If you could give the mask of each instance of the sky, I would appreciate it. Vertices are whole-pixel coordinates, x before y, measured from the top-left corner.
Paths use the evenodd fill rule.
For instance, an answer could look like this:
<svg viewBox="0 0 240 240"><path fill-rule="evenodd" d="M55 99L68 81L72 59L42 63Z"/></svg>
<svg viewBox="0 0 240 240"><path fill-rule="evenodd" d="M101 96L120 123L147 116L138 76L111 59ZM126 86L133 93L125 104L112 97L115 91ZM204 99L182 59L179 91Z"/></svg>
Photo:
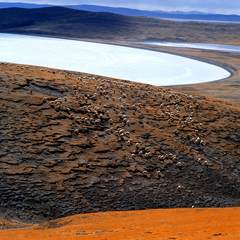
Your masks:
<svg viewBox="0 0 240 240"><path fill-rule="evenodd" d="M110 6L119 7L125 7L141 9L150 10L162 10L173 11L177 10L182 11L198 11L218 13L232 14L236 14L240 15L240 0L131 0L72 0L0 0L0 2L23 2L43 4L47 3L52 4L59 5L82 4L90 4Z"/></svg>

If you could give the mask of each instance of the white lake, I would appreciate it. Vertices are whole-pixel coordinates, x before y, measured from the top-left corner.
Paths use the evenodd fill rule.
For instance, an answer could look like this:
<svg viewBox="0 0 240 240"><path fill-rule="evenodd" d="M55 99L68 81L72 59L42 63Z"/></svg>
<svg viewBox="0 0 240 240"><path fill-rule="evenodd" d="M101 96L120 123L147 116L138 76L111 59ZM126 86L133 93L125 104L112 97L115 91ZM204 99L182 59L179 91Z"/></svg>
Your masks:
<svg viewBox="0 0 240 240"><path fill-rule="evenodd" d="M129 80L144 83L161 86L196 83L218 80L229 77L230 73L223 68L210 64L187 58L164 53L140 49L111 45L70 40L32 36L27 36L15 34L0 34L0 61L12 63L34 65L59 69L70 70Z"/></svg>
<svg viewBox="0 0 240 240"><path fill-rule="evenodd" d="M169 42L151 41L146 41L145 44L159 46L171 47L184 48L190 48L197 49L210 50L227 52L238 53L240 54L240 46L229 45L219 44L213 44L195 43L183 43Z"/></svg>

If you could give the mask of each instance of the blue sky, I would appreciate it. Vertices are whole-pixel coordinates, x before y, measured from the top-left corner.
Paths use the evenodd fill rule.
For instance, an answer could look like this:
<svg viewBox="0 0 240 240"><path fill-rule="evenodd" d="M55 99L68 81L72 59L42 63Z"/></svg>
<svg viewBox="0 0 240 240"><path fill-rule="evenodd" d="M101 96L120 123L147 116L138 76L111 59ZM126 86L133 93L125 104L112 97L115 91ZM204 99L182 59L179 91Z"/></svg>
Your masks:
<svg viewBox="0 0 240 240"><path fill-rule="evenodd" d="M126 0L0 0L0 2L17 2L17 1L33 3L47 3L59 5L65 4L93 4L100 5L128 7L141 9L158 10L174 10L195 11L214 12L227 13L231 13L240 14L240 0L132 0L134 1Z"/></svg>

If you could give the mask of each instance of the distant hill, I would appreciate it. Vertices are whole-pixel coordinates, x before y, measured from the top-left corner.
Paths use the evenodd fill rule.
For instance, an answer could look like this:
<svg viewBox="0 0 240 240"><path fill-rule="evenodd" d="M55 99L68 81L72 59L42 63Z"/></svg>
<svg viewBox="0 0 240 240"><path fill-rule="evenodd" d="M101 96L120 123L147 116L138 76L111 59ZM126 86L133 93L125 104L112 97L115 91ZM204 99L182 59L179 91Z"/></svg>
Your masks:
<svg viewBox="0 0 240 240"><path fill-rule="evenodd" d="M60 37L66 37L84 39L92 39L117 41L121 40L140 41L150 40L196 42L208 42L232 44L237 38L239 40L240 24L222 24L192 23L174 22L147 17L131 16L126 16L112 13L85 11L61 7L49 7L45 8L38 8L32 9L14 8L0 9L0 32L44 35Z"/></svg>
<svg viewBox="0 0 240 240"><path fill-rule="evenodd" d="M209 21L214 21L235 22L240 22L240 15L236 15L214 14L208 14L200 12L195 11L185 12L177 11L173 12L155 11L140 10L136 9L118 7L113 7L94 5L90 5L87 4L83 5L69 5L63 6L77 10L89 11L94 12L98 12L113 13L128 16L141 16L157 18L170 19L180 20ZM0 5L0 9L5 8L23 8L30 9L37 8L50 7L50 5L42 4L34 4L17 2L15 3L2 2Z"/></svg>
<svg viewBox="0 0 240 240"><path fill-rule="evenodd" d="M135 18L118 15L110 13L99 13L82 11L61 7L49 7L47 8L27 9L17 8L0 9L0 31L3 32L28 33L35 34L53 35L82 38L112 38L113 35L119 36L120 34L125 35L130 33L133 29L133 22L136 21Z"/></svg>
<svg viewBox="0 0 240 240"><path fill-rule="evenodd" d="M18 2L14 3L2 2L0 2L0 9L7 8L23 8L30 9L37 8L41 8L50 6L51 5L43 4L38 4L22 3Z"/></svg>
<svg viewBox="0 0 240 240"><path fill-rule="evenodd" d="M118 14L128 16L146 16L155 17L157 16L157 12L146 11L142 10L126 8L120 8L103 6L93 5L67 5L66 7L72 8L73 9L89 11L96 12L105 12Z"/></svg>
<svg viewBox="0 0 240 240"><path fill-rule="evenodd" d="M240 22L240 15L235 15L213 14L209 14L198 12L181 12L177 11L175 12L153 11L149 11L141 10L126 8L119 8L103 6L91 5L73 5L71 6L66 6L74 9L90 11L99 12L106 12L119 14L129 16L142 16L160 18L173 19L194 20L215 21L229 21Z"/></svg>

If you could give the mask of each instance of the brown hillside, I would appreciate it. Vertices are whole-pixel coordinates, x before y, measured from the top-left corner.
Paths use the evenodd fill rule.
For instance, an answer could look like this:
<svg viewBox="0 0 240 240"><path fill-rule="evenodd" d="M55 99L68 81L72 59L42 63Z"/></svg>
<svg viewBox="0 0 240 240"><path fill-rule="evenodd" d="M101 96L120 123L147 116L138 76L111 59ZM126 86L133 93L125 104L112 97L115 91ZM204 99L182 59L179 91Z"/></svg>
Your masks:
<svg viewBox="0 0 240 240"><path fill-rule="evenodd" d="M240 109L236 106L202 97L188 95L156 87L84 74L5 64L0 64L0 172L1 176L0 193L1 212L6 215L33 221L45 218L55 218L78 213L111 210L181 207L212 207L240 205Z"/></svg>

